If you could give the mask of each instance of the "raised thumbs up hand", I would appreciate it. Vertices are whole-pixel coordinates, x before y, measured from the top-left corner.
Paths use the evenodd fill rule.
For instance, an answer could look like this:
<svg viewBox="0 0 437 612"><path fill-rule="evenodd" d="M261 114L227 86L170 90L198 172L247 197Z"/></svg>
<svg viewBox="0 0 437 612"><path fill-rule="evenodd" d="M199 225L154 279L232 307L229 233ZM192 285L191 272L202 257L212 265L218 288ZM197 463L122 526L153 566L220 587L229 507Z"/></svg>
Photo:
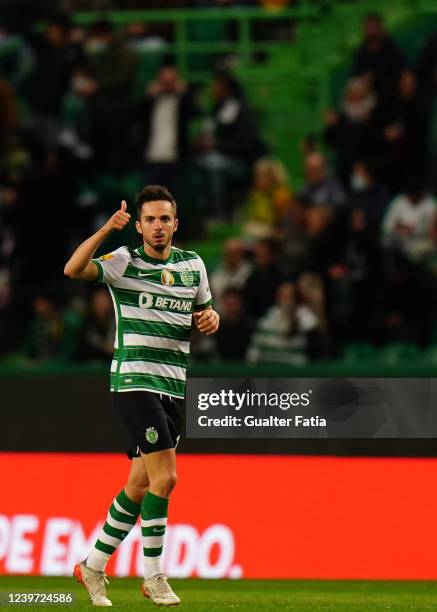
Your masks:
<svg viewBox="0 0 437 612"><path fill-rule="evenodd" d="M115 230L121 231L128 223L131 217L131 215L125 211L127 211L127 204L125 200L121 201L120 209L115 212L105 224L102 229L103 229L109 233Z"/></svg>

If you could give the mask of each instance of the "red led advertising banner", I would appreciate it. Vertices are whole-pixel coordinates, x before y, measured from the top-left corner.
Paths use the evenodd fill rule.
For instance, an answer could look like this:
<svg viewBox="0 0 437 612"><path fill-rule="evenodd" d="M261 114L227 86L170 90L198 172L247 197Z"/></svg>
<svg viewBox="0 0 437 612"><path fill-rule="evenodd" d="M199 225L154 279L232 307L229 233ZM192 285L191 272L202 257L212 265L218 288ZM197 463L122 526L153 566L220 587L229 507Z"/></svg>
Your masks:
<svg viewBox="0 0 437 612"><path fill-rule="evenodd" d="M379 579L437 579L437 491L436 487L437 459L403 459L228 455L179 455L178 460L178 483L171 500L163 569L172 577ZM122 455L0 453L0 574L69 575L76 561L85 557L95 540L113 498L123 486L129 467L129 461ZM121 576L142 574L140 530L136 527L111 560L107 573Z"/></svg>

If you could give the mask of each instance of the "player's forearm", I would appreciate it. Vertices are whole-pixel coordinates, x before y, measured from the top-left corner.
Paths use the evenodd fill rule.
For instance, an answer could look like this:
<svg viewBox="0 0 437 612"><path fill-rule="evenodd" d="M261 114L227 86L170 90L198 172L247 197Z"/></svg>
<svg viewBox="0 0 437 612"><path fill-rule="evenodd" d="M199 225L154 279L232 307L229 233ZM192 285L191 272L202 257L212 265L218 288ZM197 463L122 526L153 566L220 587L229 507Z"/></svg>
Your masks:
<svg viewBox="0 0 437 612"><path fill-rule="evenodd" d="M99 246L111 231L105 228L100 228L97 232L80 244L76 249L64 267L64 274L74 279L78 277L85 269L90 262Z"/></svg>

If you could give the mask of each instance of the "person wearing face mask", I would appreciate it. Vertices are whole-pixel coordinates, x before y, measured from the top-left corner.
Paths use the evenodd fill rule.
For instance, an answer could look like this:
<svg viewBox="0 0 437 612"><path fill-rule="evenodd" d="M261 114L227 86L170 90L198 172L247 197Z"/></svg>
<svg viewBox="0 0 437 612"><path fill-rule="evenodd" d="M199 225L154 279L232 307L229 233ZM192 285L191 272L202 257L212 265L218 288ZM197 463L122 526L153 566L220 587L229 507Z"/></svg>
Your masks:
<svg viewBox="0 0 437 612"><path fill-rule="evenodd" d="M382 16L377 13L368 13L363 20L363 41L356 51L353 62L352 75L365 79L369 85L372 85L380 100L384 103L391 97L395 90L400 75L406 64L405 59L402 52L387 31Z"/></svg>
<svg viewBox="0 0 437 612"><path fill-rule="evenodd" d="M380 225L382 217L389 200L389 194L386 188L377 178L370 162L360 160L354 163L351 176L348 204L350 209L357 209L361 210L364 216L366 225L372 233L376 233Z"/></svg>

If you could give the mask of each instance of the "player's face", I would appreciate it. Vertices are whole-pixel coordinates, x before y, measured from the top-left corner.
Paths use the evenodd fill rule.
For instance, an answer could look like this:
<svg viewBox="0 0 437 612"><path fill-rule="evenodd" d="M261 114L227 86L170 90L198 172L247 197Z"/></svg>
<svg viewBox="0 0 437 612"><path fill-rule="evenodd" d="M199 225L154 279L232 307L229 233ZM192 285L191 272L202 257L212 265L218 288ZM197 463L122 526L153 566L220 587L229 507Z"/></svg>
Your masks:
<svg viewBox="0 0 437 612"><path fill-rule="evenodd" d="M138 232L143 237L144 243L149 245L152 249L158 252L163 252L171 242L178 225L178 220L175 216L174 209L170 202L164 201L145 202L142 207L140 220L136 221L136 228Z"/></svg>

